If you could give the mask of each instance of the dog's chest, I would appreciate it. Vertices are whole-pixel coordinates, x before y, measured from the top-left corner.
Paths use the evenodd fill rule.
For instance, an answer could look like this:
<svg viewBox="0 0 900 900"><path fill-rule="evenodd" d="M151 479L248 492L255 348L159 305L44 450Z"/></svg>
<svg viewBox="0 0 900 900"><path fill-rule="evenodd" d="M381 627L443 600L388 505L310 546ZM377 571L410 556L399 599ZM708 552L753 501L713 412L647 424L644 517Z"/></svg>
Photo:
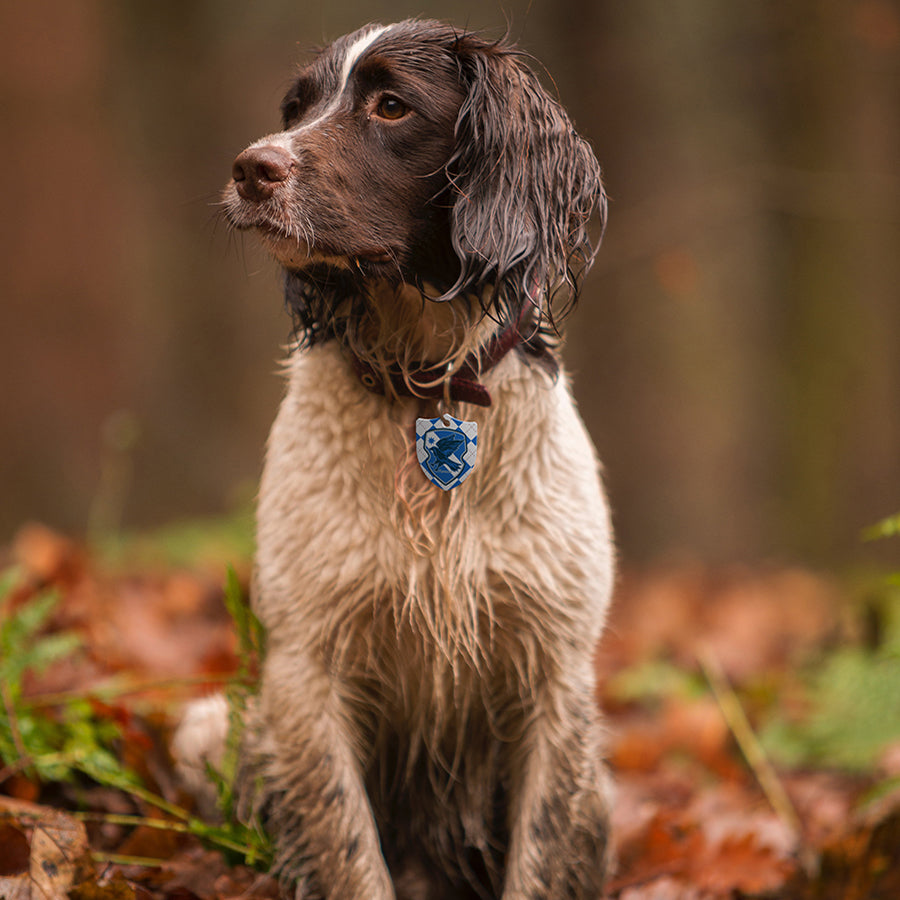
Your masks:
<svg viewBox="0 0 900 900"><path fill-rule="evenodd" d="M303 645L332 645L340 656L343 634L370 635L375 643L408 633L418 641L438 646L440 657L453 650L476 662L498 633L528 633L554 627L591 634L600 628L611 569L607 516L590 444L562 386L530 386L531 395L500 396L491 411L468 409L479 422L478 457L473 475L461 486L447 493L426 482L415 457L415 402L388 403L364 390L336 346L324 344L293 361L289 388L272 430L259 499L257 611L267 628ZM514 375L521 363L511 358L504 366Z"/></svg>
<svg viewBox="0 0 900 900"><path fill-rule="evenodd" d="M413 414L400 404L395 408L363 389L341 356L317 347L295 362L289 389L271 431L258 508L258 562L261 578L275 594L293 594L310 613L317 597L330 607L336 598L379 593L385 585L409 579L419 524L409 527L416 517L398 515L397 481L414 462ZM432 495L428 507L442 500Z"/></svg>

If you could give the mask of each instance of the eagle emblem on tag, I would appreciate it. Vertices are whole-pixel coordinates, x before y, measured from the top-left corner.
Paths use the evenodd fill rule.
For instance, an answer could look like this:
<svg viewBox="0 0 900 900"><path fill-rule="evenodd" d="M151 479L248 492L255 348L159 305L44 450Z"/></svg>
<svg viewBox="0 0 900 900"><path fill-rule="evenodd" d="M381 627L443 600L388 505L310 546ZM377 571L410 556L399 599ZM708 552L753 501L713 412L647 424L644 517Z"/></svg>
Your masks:
<svg viewBox="0 0 900 900"><path fill-rule="evenodd" d="M468 477L475 465L477 450L477 423L457 419L447 413L441 417L432 419L420 418L416 419L416 452L419 463L426 477L440 489L449 490L459 485Z"/></svg>

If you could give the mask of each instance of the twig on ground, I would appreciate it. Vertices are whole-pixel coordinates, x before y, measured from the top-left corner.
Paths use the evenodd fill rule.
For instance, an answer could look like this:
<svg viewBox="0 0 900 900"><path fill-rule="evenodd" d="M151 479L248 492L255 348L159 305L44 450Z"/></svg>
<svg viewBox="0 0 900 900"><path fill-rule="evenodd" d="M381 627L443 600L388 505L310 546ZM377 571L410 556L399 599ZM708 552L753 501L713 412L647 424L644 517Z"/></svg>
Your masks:
<svg viewBox="0 0 900 900"><path fill-rule="evenodd" d="M725 720L733 734L738 746L772 808L782 821L799 840L802 834L802 824L788 795L748 719L739 699L730 685L717 659L709 649L705 648L698 653L699 662Z"/></svg>

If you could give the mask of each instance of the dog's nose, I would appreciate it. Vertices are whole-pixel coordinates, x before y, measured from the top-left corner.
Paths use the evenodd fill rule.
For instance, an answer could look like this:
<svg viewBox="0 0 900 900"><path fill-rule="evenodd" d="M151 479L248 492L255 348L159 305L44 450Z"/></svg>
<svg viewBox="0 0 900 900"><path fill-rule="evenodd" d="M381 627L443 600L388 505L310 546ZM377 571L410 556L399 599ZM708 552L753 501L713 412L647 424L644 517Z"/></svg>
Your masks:
<svg viewBox="0 0 900 900"><path fill-rule="evenodd" d="M238 192L245 200L258 201L270 198L273 194L277 185L287 180L293 164L293 157L286 149L272 145L265 145L258 147L252 147L240 153L234 161L232 175Z"/></svg>

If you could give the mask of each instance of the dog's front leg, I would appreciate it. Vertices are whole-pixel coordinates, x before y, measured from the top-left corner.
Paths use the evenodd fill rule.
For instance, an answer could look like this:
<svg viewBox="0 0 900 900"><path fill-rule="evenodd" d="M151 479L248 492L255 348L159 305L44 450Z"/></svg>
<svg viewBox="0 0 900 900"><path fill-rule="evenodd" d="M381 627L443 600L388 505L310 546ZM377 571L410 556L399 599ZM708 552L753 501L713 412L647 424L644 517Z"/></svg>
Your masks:
<svg viewBox="0 0 900 900"><path fill-rule="evenodd" d="M602 739L599 719L589 687L579 691L577 696L547 687L543 701L537 704L517 779L517 791L512 809L511 843L502 900L600 900L609 863L609 825L610 783L601 758Z"/></svg>
<svg viewBox="0 0 900 900"><path fill-rule="evenodd" d="M242 778L244 792L253 795L253 803L277 843L276 869L283 881L296 882L297 896L303 900L394 900L394 890L380 848L379 838L341 701L328 676L295 651L282 653L269 648L259 702L245 742Z"/></svg>

